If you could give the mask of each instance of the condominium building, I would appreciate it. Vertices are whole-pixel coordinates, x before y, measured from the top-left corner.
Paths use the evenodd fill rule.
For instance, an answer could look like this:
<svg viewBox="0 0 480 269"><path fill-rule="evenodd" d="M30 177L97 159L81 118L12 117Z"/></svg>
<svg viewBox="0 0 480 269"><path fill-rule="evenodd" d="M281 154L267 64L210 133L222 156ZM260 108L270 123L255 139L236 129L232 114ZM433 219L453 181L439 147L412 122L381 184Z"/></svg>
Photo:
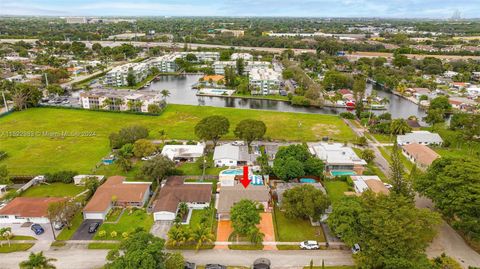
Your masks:
<svg viewBox="0 0 480 269"><path fill-rule="evenodd" d="M135 82L137 83L143 80L148 76L150 71L148 63L127 63L129 64L122 65L114 68L105 75L104 80L104 84L111 86L121 87L122 86L127 86L128 84L127 78L129 73L132 73L135 78Z"/></svg>
<svg viewBox="0 0 480 269"><path fill-rule="evenodd" d="M253 56L249 53L233 53L230 58L232 59L230 60L244 59L245 61L249 61L253 60Z"/></svg>
<svg viewBox="0 0 480 269"><path fill-rule="evenodd" d="M154 104L161 106L162 104L162 100L161 95L153 91L147 91L135 92L119 90L118 91L112 90L92 90L90 91L80 93L80 104L85 109L100 110L125 111L148 112L148 106Z"/></svg>
<svg viewBox="0 0 480 269"><path fill-rule="evenodd" d="M228 67L232 67L236 68L236 61L232 60L233 61L218 61L214 62L212 66L213 66L215 74L222 75L226 74L225 73L225 68ZM245 68L245 72L248 74L251 70L256 68L259 69L264 69L269 68L270 64L269 62L261 61L246 61L244 62Z"/></svg>
<svg viewBox="0 0 480 269"><path fill-rule="evenodd" d="M71 24L83 24L87 23L87 18L85 17L67 17L65 18L66 22L66 23Z"/></svg>
<svg viewBox="0 0 480 269"><path fill-rule="evenodd" d="M179 55L175 53L171 54L169 54L158 57L155 58L149 61L150 66L158 68L160 72L164 73L168 73L175 72L179 69L175 61L178 57L179 59Z"/></svg>
<svg viewBox="0 0 480 269"><path fill-rule="evenodd" d="M249 83L252 88L252 94L258 94L262 95L273 94L277 94L279 93L281 78L281 73L278 72L270 68L252 68L249 73Z"/></svg>
<svg viewBox="0 0 480 269"><path fill-rule="evenodd" d="M180 57L184 58L187 56L185 55L191 54L195 55L198 61L214 62L219 60L220 58L220 54L219 52L201 51L192 51L190 52L179 52Z"/></svg>

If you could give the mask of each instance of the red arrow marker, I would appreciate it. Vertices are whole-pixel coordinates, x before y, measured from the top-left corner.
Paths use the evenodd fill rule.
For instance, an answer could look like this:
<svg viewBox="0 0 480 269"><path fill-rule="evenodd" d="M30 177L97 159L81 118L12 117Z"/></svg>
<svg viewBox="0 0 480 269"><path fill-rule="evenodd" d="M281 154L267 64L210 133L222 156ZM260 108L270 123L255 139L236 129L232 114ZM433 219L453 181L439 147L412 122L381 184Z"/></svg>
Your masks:
<svg viewBox="0 0 480 269"><path fill-rule="evenodd" d="M245 188L247 188L251 181L251 180L247 178L248 179L242 178L242 180L240 180L240 181L244 187Z"/></svg>
<svg viewBox="0 0 480 269"><path fill-rule="evenodd" d="M243 177L240 181L244 187L245 188L247 188L251 181L249 178L248 171L248 166L244 166L243 169Z"/></svg>

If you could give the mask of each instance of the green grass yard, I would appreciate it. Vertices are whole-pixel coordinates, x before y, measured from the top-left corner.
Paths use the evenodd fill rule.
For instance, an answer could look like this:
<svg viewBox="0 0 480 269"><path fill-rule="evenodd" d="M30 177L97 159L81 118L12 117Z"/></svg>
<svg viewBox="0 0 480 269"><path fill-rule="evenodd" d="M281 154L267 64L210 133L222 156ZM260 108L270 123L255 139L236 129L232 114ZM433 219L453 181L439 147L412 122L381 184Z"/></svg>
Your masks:
<svg viewBox="0 0 480 269"><path fill-rule="evenodd" d="M84 191L86 189L82 186L77 186L72 184L56 183L52 183L50 184L43 184L31 187L25 191L20 195L23 197L72 197Z"/></svg>
<svg viewBox="0 0 480 269"><path fill-rule="evenodd" d="M32 247L33 247L34 244L32 243L11 243L9 247L8 243L4 243L3 246L0 246L0 253L8 253L22 251L26 251Z"/></svg>
<svg viewBox="0 0 480 269"><path fill-rule="evenodd" d="M115 249L119 247L119 243L89 243L87 247L89 249Z"/></svg>
<svg viewBox="0 0 480 269"><path fill-rule="evenodd" d="M73 235L76 231L82 222L83 220L83 214L80 212L78 212L74 217L71 223L71 225L70 229L66 228L63 229L57 237L57 240L69 240Z"/></svg>
<svg viewBox="0 0 480 269"><path fill-rule="evenodd" d="M311 226L310 221L306 220L298 219L290 219L285 216L278 208L275 208L274 217L274 225L276 232L275 232L277 241L286 242L300 242L306 240L315 240L321 242L325 242L325 238L321 227L317 227Z"/></svg>
<svg viewBox="0 0 480 269"><path fill-rule="evenodd" d="M185 163L178 167L177 166L178 170L182 171L184 175L201 175L203 174L203 170L199 167L197 163ZM205 174L208 175L219 175L219 173L223 170L228 169L224 167L212 167L210 168L205 169Z"/></svg>
<svg viewBox="0 0 480 269"><path fill-rule="evenodd" d="M132 213L127 209L121 217L118 223L105 223L100 226L98 230L99 231L106 231L106 237L100 237L98 232L95 234L94 239L97 240L118 240L122 239L122 233L125 232L129 233L133 232L136 228L140 227L144 229L145 231L149 231L153 224L153 216L147 213L142 209L134 209ZM110 234L114 231L117 232L117 236L113 238Z"/></svg>
<svg viewBox="0 0 480 269"><path fill-rule="evenodd" d="M204 117L214 115L222 115L229 118L231 125L230 132L224 139L234 139L233 131L236 124L243 119L251 118L264 121L268 127L266 137L277 140L315 141L327 136L340 141L349 141L355 139L355 135L350 129L338 116L330 115L295 113L240 109L179 105L169 105L165 111L159 116L136 115L132 114L67 109L45 108L32 108L24 111L16 112L0 118L0 123L3 132L12 132L18 136L13 136L3 133L0 137L0 144L3 150L10 156L0 162L7 165L12 175L29 174L33 175L62 170L74 170L80 173L91 173L93 168L110 152L108 137L110 133L115 132L126 126L136 124L145 126L150 129L150 138L159 138L159 130L165 130L169 139L196 139L194 132L194 125ZM70 136L58 136L62 132L69 132ZM83 132L92 136L79 136Z"/></svg>
<svg viewBox="0 0 480 269"><path fill-rule="evenodd" d="M346 182L342 181L324 181L324 184L328 195L332 203L333 204L340 200L344 195L344 191L345 192L350 190L350 188Z"/></svg>

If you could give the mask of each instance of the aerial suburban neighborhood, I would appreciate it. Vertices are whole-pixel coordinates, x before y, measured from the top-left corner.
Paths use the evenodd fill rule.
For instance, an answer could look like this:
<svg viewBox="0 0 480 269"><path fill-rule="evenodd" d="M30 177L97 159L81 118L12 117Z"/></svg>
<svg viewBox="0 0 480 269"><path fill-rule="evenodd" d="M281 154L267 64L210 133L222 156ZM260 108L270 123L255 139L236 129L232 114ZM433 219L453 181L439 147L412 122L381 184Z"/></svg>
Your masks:
<svg viewBox="0 0 480 269"><path fill-rule="evenodd" d="M445 1L441 10L434 1L408 1L400 6L399 1L347 1L319 0L290 2L280 1L175 1L44 1L0 2L0 268L225 269L309 268L314 269L480 269L480 19L480 3Z"/></svg>

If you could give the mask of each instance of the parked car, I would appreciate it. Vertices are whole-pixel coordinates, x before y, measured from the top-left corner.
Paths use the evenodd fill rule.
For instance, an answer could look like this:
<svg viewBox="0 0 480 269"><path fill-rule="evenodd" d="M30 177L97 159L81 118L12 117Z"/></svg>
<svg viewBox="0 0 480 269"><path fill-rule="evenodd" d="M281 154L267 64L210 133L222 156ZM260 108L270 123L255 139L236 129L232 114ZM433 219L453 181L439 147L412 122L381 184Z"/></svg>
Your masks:
<svg viewBox="0 0 480 269"><path fill-rule="evenodd" d="M352 253L355 254L361 251L361 249L359 245L360 244L354 244L352 248L351 249Z"/></svg>
<svg viewBox="0 0 480 269"><path fill-rule="evenodd" d="M223 265L217 264L207 264L205 267L205 269L226 269L227 267Z"/></svg>
<svg viewBox="0 0 480 269"><path fill-rule="evenodd" d="M39 224L32 224L31 226L31 230L37 235L43 234L45 231L43 227Z"/></svg>
<svg viewBox="0 0 480 269"><path fill-rule="evenodd" d="M384 184L387 189L391 189L393 186L391 184L385 183Z"/></svg>
<svg viewBox="0 0 480 269"><path fill-rule="evenodd" d="M88 231L90 233L95 233L100 225L100 223L98 222L94 222L90 224Z"/></svg>
<svg viewBox="0 0 480 269"><path fill-rule="evenodd" d="M231 145L236 146L241 146L245 145L244 142L245 141L240 141L242 140L238 141L233 141L231 144Z"/></svg>
<svg viewBox="0 0 480 269"><path fill-rule="evenodd" d="M60 230L66 225L62 222L54 222L54 225L53 226L55 230Z"/></svg>
<svg viewBox="0 0 480 269"><path fill-rule="evenodd" d="M196 269L196 264L191 262L185 262L184 269Z"/></svg>
<svg viewBox="0 0 480 269"><path fill-rule="evenodd" d="M269 259L263 258L257 258L253 263L252 269L270 269L270 267L271 263Z"/></svg>
<svg viewBox="0 0 480 269"><path fill-rule="evenodd" d="M318 241L308 240L300 243L300 248L302 249L311 250L315 249L319 249Z"/></svg>

